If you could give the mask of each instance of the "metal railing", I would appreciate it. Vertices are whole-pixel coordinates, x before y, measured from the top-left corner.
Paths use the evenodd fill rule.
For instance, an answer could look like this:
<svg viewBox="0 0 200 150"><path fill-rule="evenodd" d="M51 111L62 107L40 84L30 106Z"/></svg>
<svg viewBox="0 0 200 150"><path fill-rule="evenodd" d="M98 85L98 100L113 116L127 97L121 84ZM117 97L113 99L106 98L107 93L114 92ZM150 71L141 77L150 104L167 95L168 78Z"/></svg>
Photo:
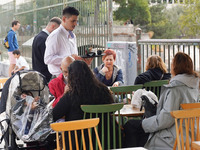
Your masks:
<svg viewBox="0 0 200 150"><path fill-rule="evenodd" d="M159 55L163 60L167 67L169 72L170 72L171 64L172 59L176 53L180 51L185 53L189 55L193 61L195 71L200 72L200 49L199 51L200 43L200 39L152 39L148 40L138 40L139 47L138 51L140 51L141 55L141 72L142 72L146 71L144 70L147 58L151 55Z"/></svg>
<svg viewBox="0 0 200 150"><path fill-rule="evenodd" d="M7 50L3 46L2 42L5 37L11 26L11 22L15 19L20 21L21 27L17 33L18 38L19 48L22 52L22 54L31 64L32 48L31 49L33 37L41 31L47 24L50 19L55 16L61 17L63 8L66 6L73 6L78 9L80 13L78 25L74 31L77 37L77 44L79 51L80 56L84 54L87 47L92 47L98 49L105 49L107 40L112 41L112 0L76 0L28 0L24 1L20 0L12 0L4 4L0 5L0 20L4 20L0 22L0 37L1 41L0 42L1 60L8 60ZM99 65L102 61L99 58L92 65L93 66ZM25 43L29 43L25 45Z"/></svg>

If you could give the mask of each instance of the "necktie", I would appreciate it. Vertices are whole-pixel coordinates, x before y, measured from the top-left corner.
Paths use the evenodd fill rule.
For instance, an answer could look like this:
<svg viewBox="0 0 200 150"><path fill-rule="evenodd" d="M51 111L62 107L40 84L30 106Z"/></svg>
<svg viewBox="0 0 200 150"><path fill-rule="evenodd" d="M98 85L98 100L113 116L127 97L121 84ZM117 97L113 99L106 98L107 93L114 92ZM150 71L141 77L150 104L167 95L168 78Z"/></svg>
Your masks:
<svg viewBox="0 0 200 150"><path fill-rule="evenodd" d="M73 37L74 39L74 35L72 31L69 31L69 33L72 39Z"/></svg>

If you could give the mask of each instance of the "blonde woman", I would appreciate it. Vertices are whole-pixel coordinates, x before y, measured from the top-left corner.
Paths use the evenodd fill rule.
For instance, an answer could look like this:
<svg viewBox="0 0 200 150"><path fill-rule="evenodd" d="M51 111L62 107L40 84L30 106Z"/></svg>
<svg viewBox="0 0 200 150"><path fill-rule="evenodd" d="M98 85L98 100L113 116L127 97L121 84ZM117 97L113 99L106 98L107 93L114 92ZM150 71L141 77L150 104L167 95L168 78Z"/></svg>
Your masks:
<svg viewBox="0 0 200 150"><path fill-rule="evenodd" d="M167 73L166 65L165 64L162 60L160 56L154 55L155 56L151 56L147 59L146 66L146 71L143 73L142 73L136 77L134 84L143 84L147 82L149 82L155 80L166 80L171 78L171 74L169 73Z"/></svg>

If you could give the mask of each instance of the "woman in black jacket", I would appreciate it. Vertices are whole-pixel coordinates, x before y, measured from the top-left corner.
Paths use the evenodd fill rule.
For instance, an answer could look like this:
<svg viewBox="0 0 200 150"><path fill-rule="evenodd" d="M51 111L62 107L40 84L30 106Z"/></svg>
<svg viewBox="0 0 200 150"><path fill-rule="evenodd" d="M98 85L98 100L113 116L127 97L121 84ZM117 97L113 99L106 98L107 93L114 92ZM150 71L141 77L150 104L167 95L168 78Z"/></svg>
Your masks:
<svg viewBox="0 0 200 150"><path fill-rule="evenodd" d="M96 78L91 71L91 70L88 66L84 61L75 61L69 66L68 71L68 90L56 105L53 110L53 120L55 121L63 117L65 117L65 121L67 121L78 120L83 119L83 111L82 111L80 106L83 105L92 105L105 104L109 104L113 103L113 99L107 87L97 79ZM75 149L75 145L74 138L72 138L72 143L73 149ZM78 136L80 140L80 132L78 132ZM67 140L68 136L66 134L66 143L68 142ZM88 140L86 137L86 141ZM68 145L70 144L65 144Z"/></svg>
<svg viewBox="0 0 200 150"><path fill-rule="evenodd" d="M63 117L65 117L65 121L70 121L74 120L83 119L83 112L80 107L80 105L86 105L105 104L109 104L113 103L113 99L108 89L104 84L97 80L86 63L83 61L75 61L69 66L68 71L68 82L67 87L68 85L69 89L60 100L54 108L53 111L53 120L55 121Z"/></svg>
<svg viewBox="0 0 200 150"><path fill-rule="evenodd" d="M154 55L155 56L151 56L147 59L146 66L146 71L143 73L142 73L136 77L134 84L136 85L137 84L143 84L147 82L149 82L155 80L166 80L171 78L171 74L169 73L167 73L166 65L165 64L162 60L160 56Z"/></svg>

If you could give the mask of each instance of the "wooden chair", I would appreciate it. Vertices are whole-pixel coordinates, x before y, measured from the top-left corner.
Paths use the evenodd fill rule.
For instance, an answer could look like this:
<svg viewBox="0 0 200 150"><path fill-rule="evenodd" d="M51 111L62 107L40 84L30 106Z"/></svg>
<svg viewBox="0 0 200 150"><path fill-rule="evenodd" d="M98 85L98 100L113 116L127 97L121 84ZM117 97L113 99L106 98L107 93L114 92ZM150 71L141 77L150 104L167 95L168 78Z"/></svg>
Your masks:
<svg viewBox="0 0 200 150"><path fill-rule="evenodd" d="M115 87L111 87L110 89L114 94L115 95L116 95L118 99L117 103L118 101L118 103L123 102L124 98L125 99L125 103L128 103L128 99L130 99L131 101L132 97L132 93L137 90L140 89L144 88L143 87L143 85L141 84L139 85L123 86ZM130 97L128 96L129 94L130 96Z"/></svg>
<svg viewBox="0 0 200 150"><path fill-rule="evenodd" d="M182 107L180 108L185 109L189 109L200 108L200 103L184 103L179 105Z"/></svg>
<svg viewBox="0 0 200 150"><path fill-rule="evenodd" d="M72 150L72 142L71 135L73 130L75 135L76 150L79 150L79 145L77 133L77 130L81 130L81 131L83 150L86 150L86 145L85 140L84 129L87 129L88 131L88 135L89 139L90 149L93 150L93 146L91 134L91 128L94 128L95 133L99 149L100 150L102 150L102 147L99 138L98 133L96 127L97 126L99 122L99 118L93 118L95 119L90 119L80 120L64 122L57 123L53 123L50 125L53 130L56 131L57 150L59 150L61 149L59 141L59 132L61 132L62 137L62 141L63 149L66 150L65 139L65 131L68 131L69 143L69 149Z"/></svg>
<svg viewBox="0 0 200 150"><path fill-rule="evenodd" d="M145 88L148 92L150 90L151 91L158 97L158 101L159 100L161 88L164 84L168 84L169 82L169 80L155 80L157 81L152 81L144 83L143 88Z"/></svg>
<svg viewBox="0 0 200 150"><path fill-rule="evenodd" d="M101 136L101 141L103 150L104 149L116 149L117 147L121 148L122 146L122 144L121 139L122 141L121 132L121 126L120 128L121 122L120 110L123 106L123 104L117 103L119 104L114 104L96 105L81 105L81 109L84 111L84 119L88 118L92 118L97 117L101 118L100 122L98 126L99 136ZM114 114L116 113L117 110L117 113L119 125L116 125L116 118ZM97 143L96 146L97 148Z"/></svg>
<svg viewBox="0 0 200 150"><path fill-rule="evenodd" d="M185 109L191 109L200 108L200 103L184 103L179 105L182 107L180 108ZM176 140L174 144L174 147L177 147L177 137ZM180 130L179 128L179 132L180 134Z"/></svg>
<svg viewBox="0 0 200 150"><path fill-rule="evenodd" d="M0 92L1 92L5 83L8 79L9 78L1 78L0 81Z"/></svg>
<svg viewBox="0 0 200 150"><path fill-rule="evenodd" d="M191 145L193 141L199 141L200 139L199 123L200 113L200 109L190 109L186 110L182 110L172 111L171 114L175 119L176 133L177 137L174 146L173 150L176 150L176 145L178 145L178 150L184 150L186 147L186 150L192 149ZM186 139L184 139L183 132L185 133L186 137ZM185 126L185 129L182 127ZM191 137L191 141L190 139Z"/></svg>

